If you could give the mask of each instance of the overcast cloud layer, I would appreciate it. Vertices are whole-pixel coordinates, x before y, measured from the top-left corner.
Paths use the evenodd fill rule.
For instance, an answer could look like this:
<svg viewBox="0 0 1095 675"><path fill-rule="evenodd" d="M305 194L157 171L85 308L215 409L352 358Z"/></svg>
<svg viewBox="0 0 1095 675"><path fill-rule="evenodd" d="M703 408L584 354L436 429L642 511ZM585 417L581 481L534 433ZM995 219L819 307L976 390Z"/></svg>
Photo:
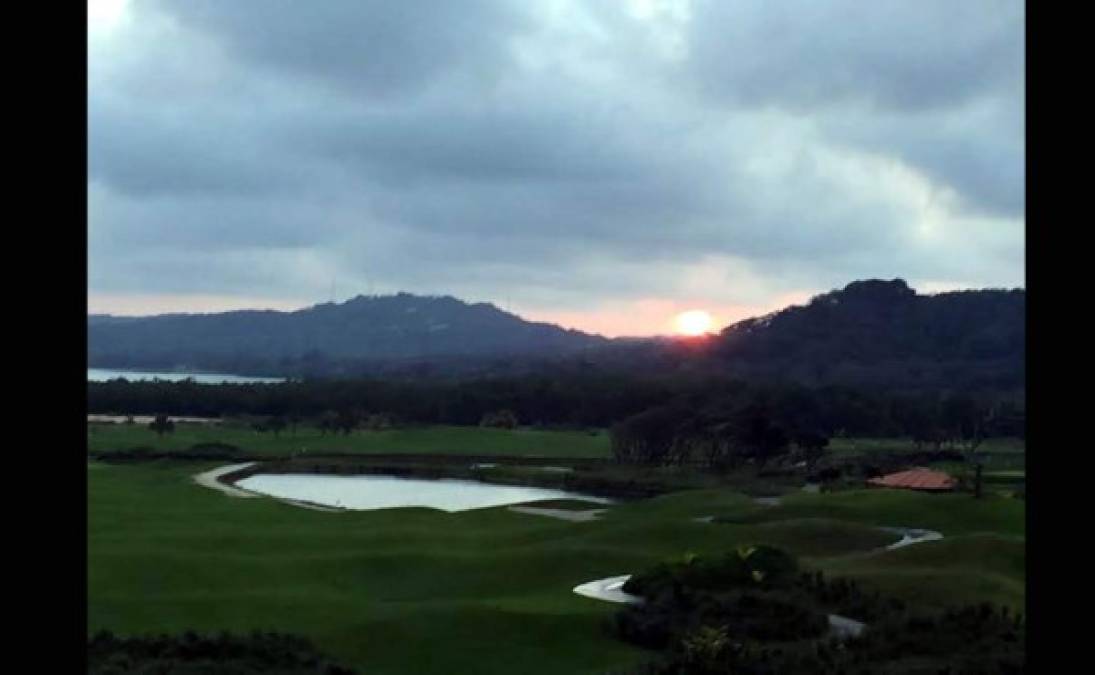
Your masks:
<svg viewBox="0 0 1095 675"><path fill-rule="evenodd" d="M903 277L920 290L1024 286L1024 9L1018 0L935 2L656 0L624 2L500 0L327 0L317 1L131 0L122 11L89 21L89 309L133 313L257 306L291 308L337 297L402 290L492 301L528 316L610 334L664 333L674 312L701 306L725 324L866 277Z"/></svg>

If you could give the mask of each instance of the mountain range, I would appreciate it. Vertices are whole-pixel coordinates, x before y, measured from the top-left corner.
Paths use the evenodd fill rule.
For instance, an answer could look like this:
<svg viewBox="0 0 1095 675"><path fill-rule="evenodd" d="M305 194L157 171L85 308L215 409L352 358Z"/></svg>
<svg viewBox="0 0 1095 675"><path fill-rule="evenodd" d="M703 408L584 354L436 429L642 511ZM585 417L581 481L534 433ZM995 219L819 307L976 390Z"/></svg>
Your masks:
<svg viewBox="0 0 1095 675"><path fill-rule="evenodd" d="M385 296L358 296L342 303L325 303L295 311L251 310L206 314L171 314L143 317L120 317L93 314L88 317L88 366L215 370L225 368L266 369L277 374L299 371L303 366L334 362L386 363L438 359L494 359L502 357L554 357L609 344L609 339L546 323L530 322L487 303L470 304L449 296L419 296L403 293Z"/></svg>
<svg viewBox="0 0 1095 675"><path fill-rule="evenodd" d="M790 380L812 384L843 383L914 386L959 383L1021 389L1025 380L1025 291L989 289L919 295L901 279L856 281L797 306L735 323L705 338L607 338L546 323L531 322L486 303L468 303L449 296L420 296L403 293L385 296L359 296L342 303L326 303L295 311L238 311L209 314L172 314L144 317L88 316L88 364L93 367L214 371L293 376L514 374L548 368L601 369L655 374L676 373L713 374L765 380Z"/></svg>

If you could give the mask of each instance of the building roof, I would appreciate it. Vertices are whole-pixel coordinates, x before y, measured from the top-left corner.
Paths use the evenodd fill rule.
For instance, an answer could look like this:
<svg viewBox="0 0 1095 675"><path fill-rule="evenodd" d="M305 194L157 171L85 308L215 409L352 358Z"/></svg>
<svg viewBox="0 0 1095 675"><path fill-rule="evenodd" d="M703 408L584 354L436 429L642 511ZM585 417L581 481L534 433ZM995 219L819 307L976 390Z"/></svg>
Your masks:
<svg viewBox="0 0 1095 675"><path fill-rule="evenodd" d="M872 486L924 490L937 490L942 491L954 489L957 482L954 478L945 473L921 467L870 479L866 482Z"/></svg>

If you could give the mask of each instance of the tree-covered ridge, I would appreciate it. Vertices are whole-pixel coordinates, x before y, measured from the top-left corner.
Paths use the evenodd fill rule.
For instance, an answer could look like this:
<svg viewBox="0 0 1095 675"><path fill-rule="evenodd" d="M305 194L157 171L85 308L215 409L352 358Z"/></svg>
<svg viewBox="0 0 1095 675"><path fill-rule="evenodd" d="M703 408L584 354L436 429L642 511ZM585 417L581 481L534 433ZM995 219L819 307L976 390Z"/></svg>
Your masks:
<svg viewBox="0 0 1095 675"><path fill-rule="evenodd" d="M902 370L926 369L945 363L958 370L996 367L1002 377L1022 382L1025 353L1025 291L1020 289L963 291L918 296L902 279L889 281L871 280L854 282L842 289L814 297L807 305L788 308L766 316L742 321L723 330L713 349L714 355L736 371L783 366L791 373L823 380L838 376L843 368L851 376L856 365L884 372L888 366L896 377Z"/></svg>
<svg viewBox="0 0 1095 675"><path fill-rule="evenodd" d="M708 338L609 339L542 323L529 322L485 303L468 304L451 297L390 296L357 298L341 304L324 304L295 312L255 311L131 318L88 316L88 358L91 366L154 369L178 367L245 374L303 377L464 378L572 374L712 375L765 382L794 382L812 386L849 385L911 390L963 387L1003 390L1021 390L1025 383L1025 290L970 290L920 296L899 279L858 281L812 299L809 303L737 323Z"/></svg>
<svg viewBox="0 0 1095 675"><path fill-rule="evenodd" d="M1022 289L963 291L918 296L903 280L897 279L888 282L875 280L853 282L844 289L816 296L806 306L789 308L764 317L744 321L729 327L722 332L724 354L752 355L823 352L831 356L855 356L858 360L918 356L937 358L988 358L1009 357L1021 354L1025 344L1025 293Z"/></svg>
<svg viewBox="0 0 1095 675"><path fill-rule="evenodd" d="M307 372L309 363L318 368L332 360L358 360L377 361L436 356L491 357L502 355L540 355L568 353L608 342L605 338L544 323L529 322L487 303L470 304L448 296L436 297L403 293L387 296L359 296L342 303L326 303L295 311L237 311L209 314L172 314L124 319L94 315L88 317L88 355L91 366L173 368L181 365L198 369L253 369L257 367L280 373Z"/></svg>

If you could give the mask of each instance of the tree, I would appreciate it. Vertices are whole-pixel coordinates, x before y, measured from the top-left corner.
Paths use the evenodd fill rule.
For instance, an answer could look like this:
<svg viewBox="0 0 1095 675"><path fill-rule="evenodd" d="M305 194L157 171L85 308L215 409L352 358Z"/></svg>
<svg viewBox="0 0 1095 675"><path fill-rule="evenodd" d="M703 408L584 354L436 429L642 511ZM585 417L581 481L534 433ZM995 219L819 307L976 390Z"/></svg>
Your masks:
<svg viewBox="0 0 1095 675"><path fill-rule="evenodd" d="M732 431L735 442L741 450L744 456L754 460L762 468L770 460L787 452L790 442L788 436L782 428L773 423L764 410L758 406L750 406L737 416Z"/></svg>
<svg viewBox="0 0 1095 675"><path fill-rule="evenodd" d="M332 410L327 410L318 418L317 425L320 430L321 435L325 435L329 432L333 434L338 430L338 425L339 417L338 413Z"/></svg>
<svg viewBox="0 0 1095 675"><path fill-rule="evenodd" d="M798 453L802 460L806 462L807 466L807 470L811 470L814 466L825 454L830 439L825 435L816 431L799 431L794 436L794 442L798 449Z"/></svg>
<svg viewBox="0 0 1095 675"><path fill-rule="evenodd" d="M374 431L379 431L389 429L394 426L394 422L392 416L386 413L374 413L367 416L361 425L366 429Z"/></svg>
<svg viewBox="0 0 1095 675"><path fill-rule="evenodd" d="M960 442L968 451L973 452L985 438L991 411L983 406L971 396L965 395L955 395L943 400L941 414L941 425L947 438L952 442Z"/></svg>
<svg viewBox="0 0 1095 675"><path fill-rule="evenodd" d="M335 419L335 428L348 436L357 426L359 421L358 415L353 410L345 409L338 412Z"/></svg>
<svg viewBox="0 0 1095 675"><path fill-rule="evenodd" d="M955 395L945 400L942 407L942 419L944 427L948 430L948 436L961 442L967 466L972 467L974 478L974 498L982 498L983 458L977 450L990 430L993 422L993 408L987 408L968 395Z"/></svg>
<svg viewBox="0 0 1095 675"><path fill-rule="evenodd" d="M174 431L175 425L173 421L166 415L162 414L158 414L153 421L149 424L149 428L157 433L161 437L166 433L170 433Z"/></svg>
<svg viewBox="0 0 1095 675"><path fill-rule="evenodd" d="M486 413L481 419L480 426L510 429L515 429L518 425L518 421L517 417L513 411L508 409L504 409Z"/></svg>
<svg viewBox="0 0 1095 675"><path fill-rule="evenodd" d="M610 435L613 453L618 461L628 463L660 465L666 463L675 457L679 460L682 454L679 450L675 452L675 446L686 439L678 432L683 421L687 418L682 409L674 406L661 406L650 409L626 419L611 428Z"/></svg>
<svg viewBox="0 0 1095 675"><path fill-rule="evenodd" d="M277 438L279 434L287 425L285 418L281 416L275 416L267 420L266 425L267 428L274 433Z"/></svg>

